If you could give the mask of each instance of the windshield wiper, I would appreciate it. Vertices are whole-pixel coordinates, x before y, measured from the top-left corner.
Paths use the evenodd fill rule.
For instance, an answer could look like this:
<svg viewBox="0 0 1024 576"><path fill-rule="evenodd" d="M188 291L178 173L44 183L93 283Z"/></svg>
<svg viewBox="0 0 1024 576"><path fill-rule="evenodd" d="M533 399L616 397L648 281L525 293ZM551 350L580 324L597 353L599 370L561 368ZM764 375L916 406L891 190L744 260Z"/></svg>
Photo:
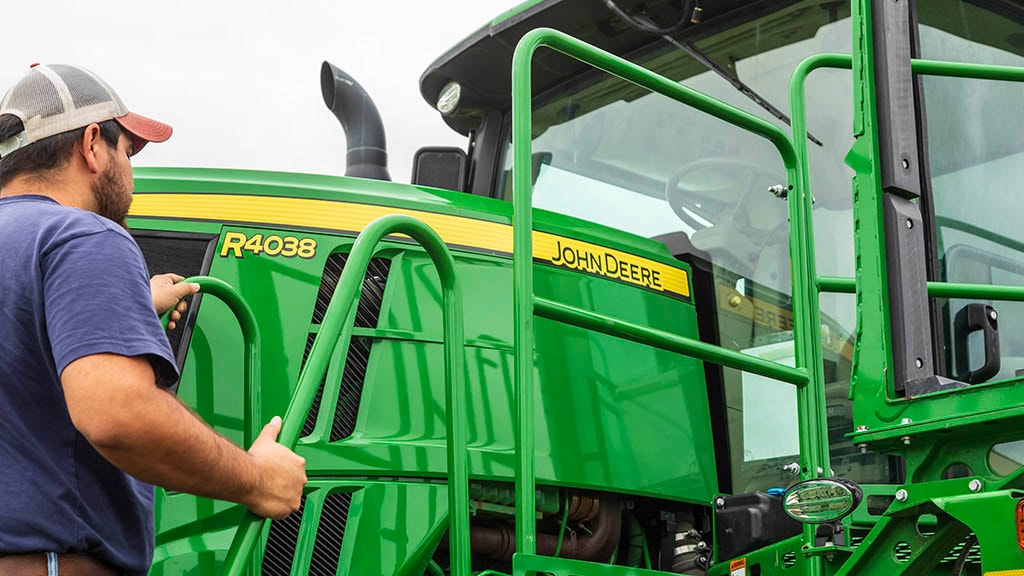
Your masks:
<svg viewBox="0 0 1024 576"><path fill-rule="evenodd" d="M728 82L736 89L769 113L787 125L791 126L791 120L788 116L743 82L735 75L712 60L698 48L689 42L679 42L667 34L658 34L665 41L686 53L708 69L716 73ZM638 15L623 20L629 25L641 31L651 33L645 27L657 28L657 24L645 15ZM808 131L807 136L809 140L819 146L823 146L823 143ZM614 6L612 0L606 0L606 4L610 7ZM620 13L621 9L612 11Z"/></svg>
<svg viewBox="0 0 1024 576"><path fill-rule="evenodd" d="M778 119L791 126L791 119L784 113L727 70L709 58L692 43L682 43L667 35L661 35L663 39L686 53L706 67L715 72L740 92ZM808 131L807 136L809 140L819 146L823 146L823 143Z"/></svg>

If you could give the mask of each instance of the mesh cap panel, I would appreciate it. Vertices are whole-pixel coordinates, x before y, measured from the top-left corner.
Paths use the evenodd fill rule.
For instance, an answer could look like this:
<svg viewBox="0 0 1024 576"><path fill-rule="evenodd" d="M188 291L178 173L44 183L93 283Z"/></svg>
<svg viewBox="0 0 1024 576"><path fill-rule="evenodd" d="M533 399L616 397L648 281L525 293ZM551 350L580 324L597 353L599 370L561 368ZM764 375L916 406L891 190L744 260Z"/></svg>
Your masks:
<svg viewBox="0 0 1024 576"><path fill-rule="evenodd" d="M53 65L49 67L58 74L67 86L75 107L80 108L111 101L112 99L120 108L121 102L109 87L101 80L85 70L67 65Z"/></svg>
<svg viewBox="0 0 1024 576"><path fill-rule="evenodd" d="M3 102L2 110L6 113L10 113L8 108L23 111L24 116L32 116L51 117L64 112L64 107L59 93L53 83L43 75L33 70L9 91ZM16 113L24 122L26 118Z"/></svg>
<svg viewBox="0 0 1024 576"><path fill-rule="evenodd" d="M24 125L24 132L0 142L0 157L42 139L104 121L115 119L127 130L137 151L149 141L161 142L170 137L172 131L170 126L129 112L121 100L109 85L96 75L81 67L59 64L47 66L36 65L12 87L0 102L0 115L11 114L18 117Z"/></svg>

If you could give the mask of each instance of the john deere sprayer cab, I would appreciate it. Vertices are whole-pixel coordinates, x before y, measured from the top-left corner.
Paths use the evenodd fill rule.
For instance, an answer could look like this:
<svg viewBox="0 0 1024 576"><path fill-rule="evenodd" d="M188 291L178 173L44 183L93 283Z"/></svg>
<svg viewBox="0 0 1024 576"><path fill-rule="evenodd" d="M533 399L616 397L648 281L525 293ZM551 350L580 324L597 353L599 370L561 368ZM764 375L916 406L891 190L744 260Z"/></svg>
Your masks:
<svg viewBox="0 0 1024 576"><path fill-rule="evenodd" d="M271 523L228 503L157 491L157 550L151 574L608 576L662 574L759 575L1024 574L1024 260L1019 190L1024 178L1024 3L1014 0L532 0L502 15L436 61L420 78L421 94L467 142L464 149L426 147L416 154L411 185L389 182L384 132L370 97L341 69L324 63L320 88L348 136L347 177L203 169L140 169L130 223L153 271L192 274L203 287L172 339L183 374L176 393L218 431L246 446L271 415L286 416L281 440L306 458L310 480L299 512Z"/></svg>

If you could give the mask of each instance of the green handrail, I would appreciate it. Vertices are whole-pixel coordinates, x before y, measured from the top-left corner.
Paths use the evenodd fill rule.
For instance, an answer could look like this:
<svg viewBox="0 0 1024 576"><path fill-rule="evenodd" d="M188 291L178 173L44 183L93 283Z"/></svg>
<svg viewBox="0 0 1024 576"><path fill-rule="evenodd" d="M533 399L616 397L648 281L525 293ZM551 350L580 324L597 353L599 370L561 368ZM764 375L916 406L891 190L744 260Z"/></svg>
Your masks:
<svg viewBox="0 0 1024 576"><path fill-rule="evenodd" d="M243 428L244 445L249 447L255 439L261 426L260 415L261 400L260 395L260 373L258 364L261 352L261 338L254 313L235 288L223 280L208 276L193 276L183 280L179 283L195 283L200 285L200 294L208 294L216 297L226 304L238 320L242 335L244 348L243 401L245 406ZM170 316L170 310L161 317L162 324L166 329Z"/></svg>
<svg viewBox="0 0 1024 576"><path fill-rule="evenodd" d="M811 200L798 176L796 152L787 135L773 124L557 31L549 29L538 29L524 35L514 52L512 78L513 114L513 186L514 190L513 239L515 378L517 426L516 447L516 536L518 554L536 554L536 528L533 510L535 489L533 415L533 389L534 351L533 316L537 310L554 311L554 306L536 301L533 289L532 234L531 134L532 58L538 47L545 46L634 84L678 101L769 140L777 149L786 168L789 185L790 249L793 283L794 335L797 371L808 384L797 389L801 454L803 477L816 477L818 470L829 468L820 340L820 326L812 225L810 218ZM592 313L591 329L599 330L611 320ZM648 344L655 337L649 329L635 327L634 333L642 334ZM805 543L813 545L813 529L804 530ZM811 559L812 573L820 573L820 562ZM563 313L572 308L563 306L559 309Z"/></svg>
<svg viewBox="0 0 1024 576"><path fill-rule="evenodd" d="M985 299L1000 301L1024 301L1024 287L967 283L959 283L928 281L927 286L928 295L932 297L946 298ZM856 290L855 278L823 276L818 278L819 290L823 292L855 294Z"/></svg>
<svg viewBox="0 0 1024 576"><path fill-rule="evenodd" d="M798 157L798 162L803 189L810 191L807 149L806 106L804 89L807 77L815 70L822 68L852 69L852 57L847 54L825 53L810 56L799 64L791 77L790 88L793 139ZM911 69L915 74L972 79L1024 82L1024 68L916 59L911 59ZM930 297L965 298L976 298L1009 301L1024 301L1024 287L935 281L928 281L927 292ZM818 290L822 292L843 293L856 293L856 280L849 278L824 276L817 278ZM954 227L997 242L1001 241L1012 248L1024 249L1024 244L1005 237L996 239L993 233L965 223L956 223ZM947 220L947 224L954 225L953 221Z"/></svg>
<svg viewBox="0 0 1024 576"><path fill-rule="evenodd" d="M447 438L451 573L456 576L470 576L468 465L465 398L463 386L464 362L461 288L456 280L454 261L447 246L429 226L410 216L396 214L381 217L369 224L356 239L337 287L332 296L318 334L312 345L307 362L300 374L298 384L284 417L278 443L294 450L302 426L310 410L333 351L340 341L346 343L341 352L339 370L343 370L352 333L361 290L366 270L382 239L390 234L403 234L409 236L423 247L432 260L440 278L443 298L444 360L446 383ZM266 519L247 512L229 550L225 563L224 575L241 576L262 531Z"/></svg>

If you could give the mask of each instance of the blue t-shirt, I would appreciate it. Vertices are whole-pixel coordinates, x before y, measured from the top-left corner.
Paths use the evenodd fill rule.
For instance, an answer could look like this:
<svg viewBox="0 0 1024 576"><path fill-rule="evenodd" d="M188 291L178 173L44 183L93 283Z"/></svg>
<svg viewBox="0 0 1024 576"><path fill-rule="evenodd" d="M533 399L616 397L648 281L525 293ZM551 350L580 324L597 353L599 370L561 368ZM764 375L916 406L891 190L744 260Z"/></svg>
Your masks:
<svg viewBox="0 0 1024 576"><path fill-rule="evenodd" d="M99 353L149 357L161 386L177 380L177 370L167 339L153 308L146 268L140 250L129 234L115 223L90 212L63 206L44 196L24 195L0 198L0 555L37 552L84 553L105 561L132 575L147 573L154 548L153 488L123 473L102 457L77 430L70 419L59 377L65 367L78 358Z"/></svg>

